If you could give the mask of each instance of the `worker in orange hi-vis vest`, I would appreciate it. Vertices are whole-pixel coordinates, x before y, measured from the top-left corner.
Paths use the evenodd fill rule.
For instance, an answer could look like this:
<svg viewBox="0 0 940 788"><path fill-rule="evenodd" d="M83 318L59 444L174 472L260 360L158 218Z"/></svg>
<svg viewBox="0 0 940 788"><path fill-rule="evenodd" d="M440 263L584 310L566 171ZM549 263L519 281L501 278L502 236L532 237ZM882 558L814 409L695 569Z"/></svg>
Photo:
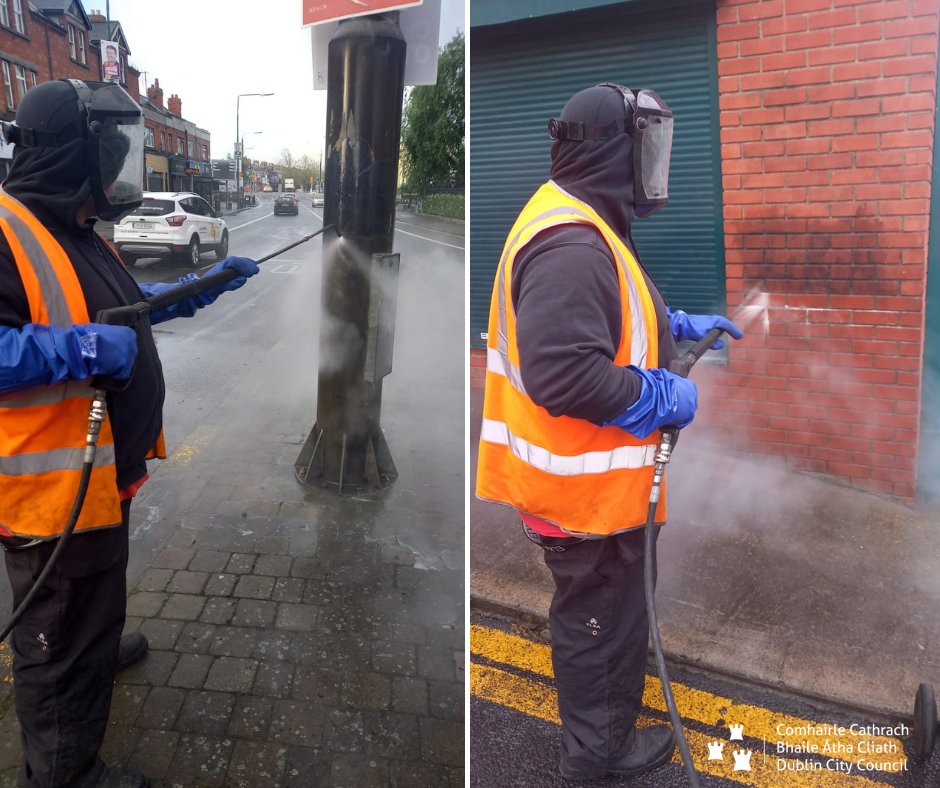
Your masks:
<svg viewBox="0 0 940 788"><path fill-rule="evenodd" d="M510 505L520 513L524 535L540 546L556 585L550 612L553 666L562 728L561 775L573 780L641 774L667 761L674 748L674 733L668 726L635 728L644 686L649 629L643 587L644 534L656 451L663 426L688 426L698 405L696 384L667 371L680 339L699 339L717 326L739 339L742 332L724 317L671 311L642 265L631 235L632 220L649 216L667 203L673 116L667 105L655 92L606 83L579 92L567 102L559 119L550 120L551 179L534 194L510 230L497 271L489 317L486 378L476 491L480 498ZM656 526L666 522L665 495L656 510Z"/></svg>
<svg viewBox="0 0 940 788"><path fill-rule="evenodd" d="M141 633L121 637L125 616L130 501L147 477L146 459L165 456L162 428L164 380L150 324L193 314L225 292L241 286L259 269L252 259L229 257L216 268L234 268L240 274L228 283L150 315L135 328L91 322L99 311L133 304L177 285L154 283L139 286L114 251L94 230L95 218L114 220L142 204L144 129L141 108L119 85L58 79L32 88L22 99L14 123L3 123L4 140L15 145L11 170L0 192L0 539L16 607L26 598L66 528L79 486L93 393L91 379L97 375L108 392L98 446L74 535L11 633L15 703L22 734L23 757L18 785L34 788L61 786L145 788L150 780L132 769L107 767L97 755L106 731L115 672L145 657L149 645Z"/></svg>

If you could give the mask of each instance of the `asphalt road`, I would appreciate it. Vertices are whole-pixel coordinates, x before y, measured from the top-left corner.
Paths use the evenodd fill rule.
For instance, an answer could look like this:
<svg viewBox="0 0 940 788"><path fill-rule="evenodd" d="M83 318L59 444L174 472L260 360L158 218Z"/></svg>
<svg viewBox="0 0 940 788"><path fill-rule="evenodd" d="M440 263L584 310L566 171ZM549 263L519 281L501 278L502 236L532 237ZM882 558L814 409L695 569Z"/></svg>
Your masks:
<svg viewBox="0 0 940 788"><path fill-rule="evenodd" d="M763 788L798 788L813 786L840 788L871 788L888 785L910 788L940 785L940 752L935 751L925 765L912 761L905 737L885 733L885 725L897 730L898 720L874 720L862 714L831 708L755 686L749 686L671 665L670 676L701 785L713 788L745 785ZM525 627L475 612L471 617L470 714L470 785L475 788L567 786L558 773L559 724L546 631L539 625ZM633 788L674 788L688 784L676 753L671 762L641 778L578 783L587 786L629 785ZM639 726L666 722L667 714L654 667L648 677ZM741 740L731 740L731 725L742 725ZM721 757L710 760L711 746L720 745Z"/></svg>

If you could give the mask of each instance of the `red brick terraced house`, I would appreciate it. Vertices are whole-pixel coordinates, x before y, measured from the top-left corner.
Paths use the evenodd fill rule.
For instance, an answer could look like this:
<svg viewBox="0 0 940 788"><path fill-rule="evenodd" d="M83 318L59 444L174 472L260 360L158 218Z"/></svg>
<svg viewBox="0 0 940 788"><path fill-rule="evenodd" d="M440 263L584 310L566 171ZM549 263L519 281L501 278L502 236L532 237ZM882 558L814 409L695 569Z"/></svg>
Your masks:
<svg viewBox="0 0 940 788"><path fill-rule="evenodd" d="M26 91L37 83L63 77L97 81L103 78L100 51L101 40L116 41L119 49L120 85L142 105L146 130L146 159L142 185L149 190L195 190L209 197L212 191L210 133L182 117L182 100L174 93L165 104L158 79L147 90L147 96L140 96L139 72L129 61L131 53L123 28L118 20L108 20L99 10L86 13L80 0L43 0L33 3L22 0L0 0L0 120L13 120L18 105ZM12 147L0 142L0 179L7 174L12 154Z"/></svg>

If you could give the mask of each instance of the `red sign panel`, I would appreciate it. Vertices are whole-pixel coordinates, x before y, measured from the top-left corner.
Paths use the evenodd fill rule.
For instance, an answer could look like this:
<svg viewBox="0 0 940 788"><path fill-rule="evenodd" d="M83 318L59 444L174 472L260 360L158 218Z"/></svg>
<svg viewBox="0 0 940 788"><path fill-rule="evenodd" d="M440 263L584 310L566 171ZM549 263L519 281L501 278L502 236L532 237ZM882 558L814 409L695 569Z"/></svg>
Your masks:
<svg viewBox="0 0 940 788"><path fill-rule="evenodd" d="M351 17L378 13L384 11L410 7L422 4L423 0L303 0L303 11L302 26L319 24Z"/></svg>

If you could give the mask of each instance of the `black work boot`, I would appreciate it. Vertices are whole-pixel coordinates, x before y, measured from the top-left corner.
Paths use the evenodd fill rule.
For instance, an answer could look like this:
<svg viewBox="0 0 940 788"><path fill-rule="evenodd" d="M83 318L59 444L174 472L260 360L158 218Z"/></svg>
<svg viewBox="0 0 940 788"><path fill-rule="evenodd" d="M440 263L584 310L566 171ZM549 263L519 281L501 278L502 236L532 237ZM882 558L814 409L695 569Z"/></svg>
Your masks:
<svg viewBox="0 0 940 788"><path fill-rule="evenodd" d="M96 757L90 768L84 773L80 779L69 783L77 788L152 788L151 782L145 775L131 768L120 766L109 767L102 761L100 757ZM21 785L29 784L24 781Z"/></svg>
<svg viewBox="0 0 940 788"><path fill-rule="evenodd" d="M628 736L624 749L618 755L611 758L608 767L608 774L628 777L642 774L652 770L665 763L671 756L675 747L675 736L671 727L664 725L658 725L639 729L634 728Z"/></svg>
<svg viewBox="0 0 940 788"><path fill-rule="evenodd" d="M137 771L127 767L109 767L105 766L103 772L100 777L94 788L151 788L152 785L149 779L143 774Z"/></svg>
<svg viewBox="0 0 940 788"><path fill-rule="evenodd" d="M570 763L562 750L560 773L566 780L575 781L595 780L610 775L630 777L639 775L657 768L669 759L675 746L675 738L670 726L660 725L651 727L631 730L621 751L610 758L607 765L589 769L580 764Z"/></svg>
<svg viewBox="0 0 940 788"><path fill-rule="evenodd" d="M145 636L138 632L134 632L121 637L120 642L116 670L118 672L140 661L147 654L149 646L148 642Z"/></svg>

